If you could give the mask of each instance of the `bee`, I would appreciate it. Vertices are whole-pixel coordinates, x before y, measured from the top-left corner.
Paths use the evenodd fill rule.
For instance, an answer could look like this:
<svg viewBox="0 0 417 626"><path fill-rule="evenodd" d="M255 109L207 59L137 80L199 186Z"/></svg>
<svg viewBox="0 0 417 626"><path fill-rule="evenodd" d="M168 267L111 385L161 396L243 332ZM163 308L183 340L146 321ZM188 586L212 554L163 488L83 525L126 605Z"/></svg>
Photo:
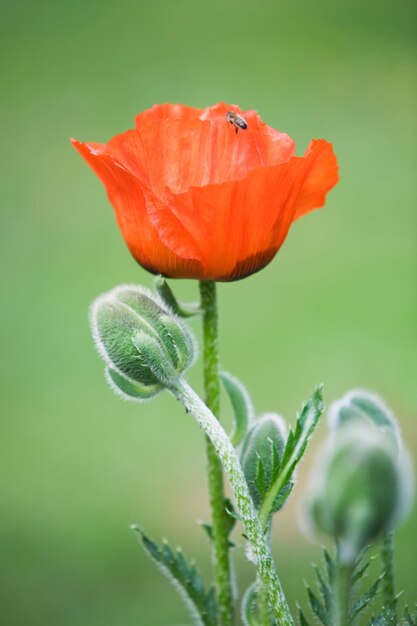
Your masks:
<svg viewBox="0 0 417 626"><path fill-rule="evenodd" d="M226 113L226 118L229 123L233 125L236 131L236 135L238 133L239 129L244 130L248 129L248 125L245 119L236 113L232 111L230 111Z"/></svg>

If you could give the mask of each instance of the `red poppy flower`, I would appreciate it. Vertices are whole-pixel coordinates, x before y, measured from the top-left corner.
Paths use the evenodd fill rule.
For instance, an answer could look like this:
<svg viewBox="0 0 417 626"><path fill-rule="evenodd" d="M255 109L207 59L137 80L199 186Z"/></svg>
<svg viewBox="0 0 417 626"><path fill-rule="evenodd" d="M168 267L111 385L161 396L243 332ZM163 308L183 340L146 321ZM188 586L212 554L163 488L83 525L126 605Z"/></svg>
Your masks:
<svg viewBox="0 0 417 626"><path fill-rule="evenodd" d="M222 103L204 110L180 105L156 105L136 117L136 128L116 136L106 144L86 143L72 140L74 145L104 184L124 238L134 258L149 271L171 277L229 281L245 277L261 269L271 261L284 241L291 225L295 220L315 208L323 206L326 194L338 181L338 166L331 144L323 140L312 140L303 157L294 156L295 147L292 139L265 124L254 110L243 112L236 106ZM247 123L247 128L238 130L226 117L227 112L234 112Z"/></svg>

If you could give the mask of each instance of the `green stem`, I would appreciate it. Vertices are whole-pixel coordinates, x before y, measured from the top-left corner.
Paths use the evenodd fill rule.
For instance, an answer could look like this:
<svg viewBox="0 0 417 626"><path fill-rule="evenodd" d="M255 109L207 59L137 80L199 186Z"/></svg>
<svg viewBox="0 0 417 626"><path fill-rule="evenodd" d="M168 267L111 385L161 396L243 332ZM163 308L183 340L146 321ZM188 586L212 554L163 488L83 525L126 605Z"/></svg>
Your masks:
<svg viewBox="0 0 417 626"><path fill-rule="evenodd" d="M252 548L252 555L264 588L267 594L273 616L280 626L294 626L294 622L290 613L265 535L252 500L249 491L238 457L225 431L212 413L184 379L179 378L171 390L174 395L195 418L213 444L227 476L235 499L237 510L244 525L246 536Z"/></svg>
<svg viewBox="0 0 417 626"><path fill-rule="evenodd" d="M257 606L258 610L259 622L260 626L271 626L272 622L271 617L271 612L267 593L264 588L258 573L257 578L258 583L257 586L258 590L257 595Z"/></svg>
<svg viewBox="0 0 417 626"><path fill-rule="evenodd" d="M333 626L348 626L349 621L350 595L351 581L353 566L342 562L339 557L339 549L338 551L336 565L336 570L334 594L334 622Z"/></svg>
<svg viewBox="0 0 417 626"><path fill-rule="evenodd" d="M382 543L381 556L382 568L384 575L382 579L382 594L384 606L393 606L395 609L395 600L396 596L395 587L394 560L394 531L389 531L385 536ZM394 623L396 620L394 617Z"/></svg>
<svg viewBox="0 0 417 626"><path fill-rule="evenodd" d="M273 623L271 615L271 610L269 604L268 597L267 593L262 584L262 582L258 572L257 577L257 602L258 614L260 622L260 626L269 626ZM267 524L267 529L265 532L265 540L268 544L269 547L271 547L271 516ZM264 526L260 517L259 518L262 526Z"/></svg>
<svg viewBox="0 0 417 626"><path fill-rule="evenodd" d="M212 514L212 538L215 581L217 595L219 615L219 626L231 626L233 621L233 599L231 579L231 568L229 551L228 524L227 515L225 509L224 483L222 466L214 447L209 438L206 439L206 447L209 497ZM220 388L218 342L218 320L216 290L216 283L211 281L200 281L201 307L203 311L203 342L204 383L206 398L206 405L218 420L220 412Z"/></svg>

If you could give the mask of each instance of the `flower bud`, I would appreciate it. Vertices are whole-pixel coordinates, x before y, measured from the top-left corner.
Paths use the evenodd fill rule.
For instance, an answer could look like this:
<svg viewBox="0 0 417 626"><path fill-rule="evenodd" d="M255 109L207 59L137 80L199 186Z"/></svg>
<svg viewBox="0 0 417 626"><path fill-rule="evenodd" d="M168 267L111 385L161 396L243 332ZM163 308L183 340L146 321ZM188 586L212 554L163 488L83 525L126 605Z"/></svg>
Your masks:
<svg viewBox="0 0 417 626"><path fill-rule="evenodd" d="M374 426L385 440L390 442L400 455L402 447L401 442L401 438L397 422L392 412L378 395L364 390L351 390L340 399L332 404L329 410L329 424L332 434L336 435L338 430L344 426L355 422L366 423Z"/></svg>
<svg viewBox="0 0 417 626"><path fill-rule="evenodd" d="M375 427L371 423L354 421L340 429L338 435L321 455L321 464L314 478L309 506L309 518L316 530L326 533L339 542L341 550L341 559L347 563L353 562L361 550L367 545L381 536L395 524L404 509L404 503L411 479L408 464L398 462L397 454L390 442L383 439Z"/></svg>
<svg viewBox="0 0 417 626"><path fill-rule="evenodd" d="M142 287L123 285L116 288L96 299L92 305L90 319L93 337L99 351L107 365L106 377L111 387L124 398L141 400L151 397L167 386L173 384L180 374L192 364L194 353L194 342L190 332L159 297Z"/></svg>
<svg viewBox="0 0 417 626"><path fill-rule="evenodd" d="M281 416L271 413L267 413L259 418L254 425L248 432L244 440L240 460L253 502L256 508L260 509L265 495L276 479L285 446L287 435L286 424ZM289 485L286 485L282 491L278 494L272 510L277 511L280 507L284 490L288 491Z"/></svg>

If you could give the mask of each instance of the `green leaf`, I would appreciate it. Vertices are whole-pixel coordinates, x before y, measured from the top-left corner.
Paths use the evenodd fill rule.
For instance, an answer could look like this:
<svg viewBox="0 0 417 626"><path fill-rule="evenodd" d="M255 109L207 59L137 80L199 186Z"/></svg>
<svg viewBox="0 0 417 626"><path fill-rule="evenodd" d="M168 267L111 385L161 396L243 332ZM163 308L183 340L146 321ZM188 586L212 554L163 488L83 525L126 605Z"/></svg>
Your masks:
<svg viewBox="0 0 417 626"><path fill-rule="evenodd" d="M333 606L332 598L331 589L325 582L322 576L318 567L313 565L315 572L317 580L318 587L320 590L324 603L327 615L331 615L333 609L332 604Z"/></svg>
<svg viewBox="0 0 417 626"><path fill-rule="evenodd" d="M187 304L179 303L169 285L164 277L159 275L154 278L154 287L158 294L174 313L183 318L187 318L204 313L198 304Z"/></svg>
<svg viewBox="0 0 417 626"><path fill-rule="evenodd" d="M368 623L367 626L389 626L389 625L386 620L385 615L385 611L382 611L380 614L375 617L372 617Z"/></svg>
<svg viewBox="0 0 417 626"><path fill-rule="evenodd" d="M310 607L316 618L325 626L333 626L334 610L336 606L337 599L335 595L337 587L337 572L338 562L333 559L327 550L323 549L324 560L327 576L326 581L318 567L313 565L321 598L307 586L307 590ZM369 546L361 552L357 560L352 566L351 573L346 581L346 595L350 606L350 599L353 594L355 585L361 580L370 563L370 559L366 558ZM350 611L347 624L357 624L356 619L358 615L376 599L381 581L383 577L379 577L377 581L360 596ZM381 614L371 619L366 626L400 626L391 620L392 611L395 607L393 605L384 609ZM337 559L339 559L339 546L337 552Z"/></svg>
<svg viewBox="0 0 417 626"><path fill-rule="evenodd" d="M230 436L231 441L234 447L239 445L243 439L249 426L254 418L254 409L248 392L241 382L229 373L225 372L220 372L220 377L230 400L233 409L235 421L233 431Z"/></svg>
<svg viewBox="0 0 417 626"><path fill-rule="evenodd" d="M238 518L234 515L232 507L230 510L227 508L225 509L226 517L226 523L225 527L228 535L232 532ZM206 533L211 542L213 540L213 526L205 522L199 522L201 527ZM229 548L234 548L235 544L229 538L228 543ZM231 506L231 502L225 497L225 503Z"/></svg>
<svg viewBox="0 0 417 626"><path fill-rule="evenodd" d="M319 621L325 626L331 626L331 621L330 616L327 612L325 607L315 594L314 594L309 586L307 586L307 592L310 605L311 609Z"/></svg>
<svg viewBox="0 0 417 626"><path fill-rule="evenodd" d="M214 585L211 585L208 590L206 594L206 603L208 615L212 617L209 618L217 623L217 602L216 593Z"/></svg>
<svg viewBox="0 0 417 626"><path fill-rule="evenodd" d="M261 458L258 457L257 464L255 483L256 487L261 499L265 496L265 483L266 482L265 471Z"/></svg>
<svg viewBox="0 0 417 626"><path fill-rule="evenodd" d="M242 467L254 505L259 510L262 506L266 494L269 490L275 479L280 466L280 462L286 442L286 426L284 421L279 415L268 413L259 418L246 434L243 444L240 458ZM278 510L280 504L284 501L281 497L283 491L287 492L289 486L285 484L283 489L278 494L271 506L273 511Z"/></svg>
<svg viewBox="0 0 417 626"><path fill-rule="evenodd" d="M323 555L327 573L329 583L331 588L332 588L333 585L335 580L335 572L336 574L335 564L328 551L324 548L323 549Z"/></svg>
<svg viewBox="0 0 417 626"><path fill-rule="evenodd" d="M323 600L322 602L306 583L306 589L311 610L317 620L324 626L332 626L333 608L334 603L333 598L335 566L327 550L323 549L327 572L329 580L329 584L326 583L317 566L313 565L317 580L317 585ZM305 616L299 606L298 608L300 625L303 626L308 623Z"/></svg>
<svg viewBox="0 0 417 626"><path fill-rule="evenodd" d="M256 610L257 588L256 581L247 588L243 596L242 600L241 611L241 615L244 626L261 626L256 615Z"/></svg>
<svg viewBox="0 0 417 626"><path fill-rule="evenodd" d="M179 592L195 621L200 626L217 626L217 606L214 592L212 588L206 592L200 576L194 565L187 563L181 549L178 548L175 552L171 549L167 542L164 542L161 549L148 537L144 533L139 527L135 526L132 528L139 536L146 553L152 558L162 572L170 581Z"/></svg>
<svg viewBox="0 0 417 626"><path fill-rule="evenodd" d="M234 510L232 502L228 498L224 498L224 527L228 537L237 523L235 522L239 519ZM213 536L213 526L205 522L200 522L200 525L206 533L212 542ZM228 544L230 548L236 547L232 541L228 540Z"/></svg>
<svg viewBox="0 0 417 626"><path fill-rule="evenodd" d="M295 467L301 459L307 446L308 441L312 434L324 409L323 396L322 392L323 388L321 384L315 391L310 399L303 406L297 418L294 431L290 430L282 462L282 466L289 463Z"/></svg>
<svg viewBox="0 0 417 626"><path fill-rule="evenodd" d="M357 568L352 577L352 585L358 582L363 576L368 569L372 559L368 559L361 567Z"/></svg>
<svg viewBox="0 0 417 626"><path fill-rule="evenodd" d="M310 626L310 625L305 616L303 612L299 606L298 607L298 614L299 618L300 626Z"/></svg>
<svg viewBox="0 0 417 626"><path fill-rule="evenodd" d="M368 622L367 626L398 626L397 617L397 609L398 595L388 607L384 607L380 613L375 617L371 617L370 621ZM405 623L404 626L408 626ZM417 626L415 624L411 626Z"/></svg>
<svg viewBox="0 0 417 626"><path fill-rule="evenodd" d="M274 503L274 511L276 510L277 511L281 509L292 492L294 486L294 482L291 481L280 491Z"/></svg>
<svg viewBox="0 0 417 626"><path fill-rule="evenodd" d="M382 578L383 577L379 577L375 582L369 589L362 594L353 606L350 612L349 617L349 623L352 623L359 613L365 609L376 597Z"/></svg>
<svg viewBox="0 0 417 626"><path fill-rule="evenodd" d="M213 528L211 524L202 521L198 523L201 527L206 533L210 541L212 541L213 535Z"/></svg>
<svg viewBox="0 0 417 626"><path fill-rule="evenodd" d="M281 459L280 468L265 496L259 515L262 525L265 526L274 508L274 502L278 494L291 479L295 469L302 457L304 453L309 440L324 410L324 406L321 385L315 391L309 401L304 404L298 416L294 430L290 429L283 454Z"/></svg>
<svg viewBox="0 0 417 626"><path fill-rule="evenodd" d="M404 615L405 621L406 626L417 626L417 604L414 609L414 611L410 612L410 610L408 606L405 607Z"/></svg>

